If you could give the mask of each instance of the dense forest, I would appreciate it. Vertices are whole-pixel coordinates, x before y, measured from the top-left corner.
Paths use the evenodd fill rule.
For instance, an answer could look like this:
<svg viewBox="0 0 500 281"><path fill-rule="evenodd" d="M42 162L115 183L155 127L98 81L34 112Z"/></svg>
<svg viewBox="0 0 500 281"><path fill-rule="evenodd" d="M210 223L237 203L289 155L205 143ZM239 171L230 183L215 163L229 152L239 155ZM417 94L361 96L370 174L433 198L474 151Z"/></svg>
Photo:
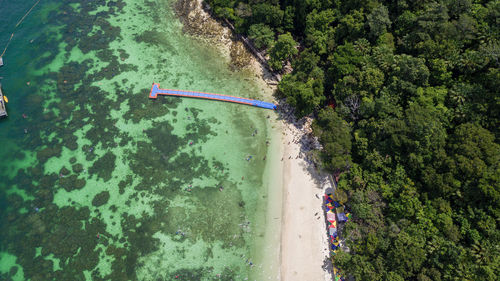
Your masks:
<svg viewBox="0 0 500 281"><path fill-rule="evenodd" d="M323 145L321 157L324 168L341 176L336 197L352 210L353 218L346 226L345 236L351 252L338 254L333 261L344 272L360 280L499 280L500 272L500 121L500 61L500 0L401 0L397 1L355 0L207 0L216 16L230 20L238 32L252 39L256 47L268 53L270 67L279 72L289 60L294 71L284 76L278 87L278 93L294 106L299 117L311 114L315 115L314 130Z"/></svg>

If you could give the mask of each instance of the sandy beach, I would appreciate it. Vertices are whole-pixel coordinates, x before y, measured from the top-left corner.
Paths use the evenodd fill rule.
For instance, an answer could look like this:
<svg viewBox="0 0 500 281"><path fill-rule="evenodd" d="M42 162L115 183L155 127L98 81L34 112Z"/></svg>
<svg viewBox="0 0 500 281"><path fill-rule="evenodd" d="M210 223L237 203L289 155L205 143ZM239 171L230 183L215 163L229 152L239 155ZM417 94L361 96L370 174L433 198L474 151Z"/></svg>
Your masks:
<svg viewBox="0 0 500 281"><path fill-rule="evenodd" d="M332 275L329 270L331 264L328 258L328 244L322 197L326 188L332 187L326 176L318 173L311 162L306 160L306 152L311 150L314 141L311 137L310 119L295 120L289 108L281 101L281 108L270 120L270 135L274 136L269 148L268 171L264 177L273 178L269 183L270 187L268 209L266 219L268 223L264 240L266 245L262 249L261 257L265 267L259 267L260 273L256 274L258 278L270 280L332 280ZM201 7L201 0L191 2L185 0L181 1L184 11L184 22L191 31L197 30L203 26L204 30L195 32L193 35L201 36L218 46L224 54L229 54L231 44L236 44L231 39L231 31L214 21ZM254 57L246 54L249 59L247 67L256 74L256 82L261 85L263 97L267 101L275 100L272 94L276 88L273 75ZM204 29L209 25L209 30Z"/></svg>
<svg viewBox="0 0 500 281"><path fill-rule="evenodd" d="M326 179L316 173L311 164L305 160L303 151L308 148L304 141L308 138L304 137L308 130L307 124L302 126L286 121L283 127L283 163L282 167L283 185L283 215L281 239L281 280L331 280L331 274L323 268L328 255L328 245L324 215L322 208L322 196L324 189L330 187L330 183Z"/></svg>
<svg viewBox="0 0 500 281"><path fill-rule="evenodd" d="M311 134L311 119L305 118L300 120L296 120L287 105L280 101L279 117L271 122L278 145L269 148L280 151L270 151L271 173L278 173L282 181L275 180L280 186L281 200L274 200L270 203L267 216L269 220L276 217L276 205L281 201L281 226L279 242L279 269L277 280L298 280L302 281L307 280L324 281L333 280L328 248L329 247L326 226L325 213L322 207L325 190L332 187L332 183L328 179L327 175L316 170L313 163L307 160L307 154L316 144ZM276 87L269 83L274 76L252 56L250 68L258 75L260 84L264 87L272 90L263 93L275 92ZM269 198L275 197L277 192L270 190ZM272 242L277 240L270 237L267 241ZM272 96L266 96L267 100L272 99Z"/></svg>

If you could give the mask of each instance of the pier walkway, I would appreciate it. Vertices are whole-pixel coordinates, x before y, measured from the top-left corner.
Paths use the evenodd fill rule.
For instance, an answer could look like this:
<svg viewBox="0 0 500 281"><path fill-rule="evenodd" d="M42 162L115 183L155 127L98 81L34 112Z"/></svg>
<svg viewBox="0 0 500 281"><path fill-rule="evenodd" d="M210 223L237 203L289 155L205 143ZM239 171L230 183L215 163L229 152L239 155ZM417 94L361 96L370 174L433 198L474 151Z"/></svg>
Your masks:
<svg viewBox="0 0 500 281"><path fill-rule="evenodd" d="M263 108L270 109L276 109L276 105L272 103L256 100L245 98L231 96L218 94L207 93L201 92L188 91L165 89L159 89L159 83L153 83L149 97L150 99L156 99L158 94L159 95L180 96L185 97L198 98L216 100L237 103L250 105Z"/></svg>

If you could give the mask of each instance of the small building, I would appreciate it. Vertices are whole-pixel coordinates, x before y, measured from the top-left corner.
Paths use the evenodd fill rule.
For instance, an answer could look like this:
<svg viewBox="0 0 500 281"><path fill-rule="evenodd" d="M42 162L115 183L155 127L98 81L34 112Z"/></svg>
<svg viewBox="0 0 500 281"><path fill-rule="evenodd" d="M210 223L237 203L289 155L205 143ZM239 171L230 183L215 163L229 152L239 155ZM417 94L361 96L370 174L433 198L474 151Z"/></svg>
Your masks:
<svg viewBox="0 0 500 281"><path fill-rule="evenodd" d="M338 221L342 223L342 222L346 222L347 221L347 217L345 213L345 210L343 206L341 206L336 208L336 212L338 219Z"/></svg>

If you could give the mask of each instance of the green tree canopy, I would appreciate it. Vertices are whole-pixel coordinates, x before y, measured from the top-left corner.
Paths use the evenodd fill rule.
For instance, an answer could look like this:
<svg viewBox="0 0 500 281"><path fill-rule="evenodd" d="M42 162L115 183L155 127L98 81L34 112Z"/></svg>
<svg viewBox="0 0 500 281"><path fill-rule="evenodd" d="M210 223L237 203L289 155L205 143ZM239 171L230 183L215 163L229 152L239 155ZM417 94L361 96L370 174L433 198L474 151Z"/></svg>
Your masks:
<svg viewBox="0 0 500 281"><path fill-rule="evenodd" d="M351 164L350 152L351 146L351 127L332 109L328 107L319 112L318 116L313 126L315 133L320 139L324 147L322 154L326 168L332 171L343 170L347 169Z"/></svg>
<svg viewBox="0 0 500 281"><path fill-rule="evenodd" d="M325 99L322 93L322 85L314 80L310 80L307 82L298 81L295 76L290 75L286 75L281 82L278 87L279 92L283 94L287 98L287 102L291 105L295 106L297 111L297 116L302 117L312 113L314 109L318 107Z"/></svg>
<svg viewBox="0 0 500 281"><path fill-rule="evenodd" d="M284 76L277 90L295 110L297 116L314 115L313 130L324 148L319 153L323 168L340 175L337 195L353 216L343 229L342 235L350 249L349 253L339 252L331 258L341 272L358 280L417 280L422 281L497 280L500 275L500 125L500 38L500 4L498 0L427 0L423 1L348 0L208 0L217 15L231 20L240 31L246 31L258 46L270 48L270 38L279 38L269 52L269 66L280 72L285 61L290 60L294 71Z"/></svg>
<svg viewBox="0 0 500 281"><path fill-rule="evenodd" d="M367 16L367 20L370 30L370 34L373 38L377 38L381 35L385 33L392 23L389 17L389 13L387 7L383 6L385 5L381 5L376 8Z"/></svg>
<svg viewBox="0 0 500 281"><path fill-rule="evenodd" d="M294 40L290 33L286 33L278 36L278 40L270 52L270 57L269 64L273 69L277 70L281 70L283 66L283 61L287 60L293 56L298 54L298 50L296 48L297 44Z"/></svg>
<svg viewBox="0 0 500 281"><path fill-rule="evenodd" d="M272 46L274 41L274 33L272 29L268 26L265 24L259 23L261 24L255 24L250 26L248 33L250 39L251 38L254 42L255 46L259 49L266 48Z"/></svg>

